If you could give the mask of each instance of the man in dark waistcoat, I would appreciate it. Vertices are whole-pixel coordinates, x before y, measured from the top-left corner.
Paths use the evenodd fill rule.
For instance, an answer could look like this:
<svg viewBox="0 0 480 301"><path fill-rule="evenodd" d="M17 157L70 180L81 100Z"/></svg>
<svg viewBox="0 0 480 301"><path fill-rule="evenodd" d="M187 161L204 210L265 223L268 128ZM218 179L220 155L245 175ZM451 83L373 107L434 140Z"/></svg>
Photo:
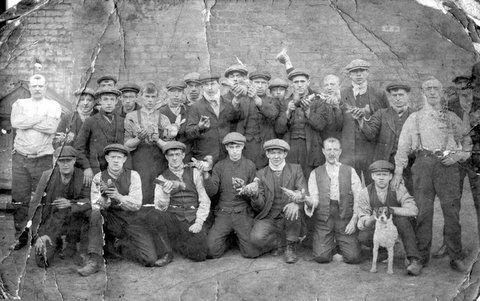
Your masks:
<svg viewBox="0 0 480 301"><path fill-rule="evenodd" d="M122 101L118 103L116 107L116 113L120 116L124 118L129 113L139 109L141 107L138 103L138 95L140 92L140 88L137 84L131 83L127 83L129 84L125 84L118 89L121 93L120 100Z"/></svg>
<svg viewBox="0 0 480 301"><path fill-rule="evenodd" d="M393 222L397 229L404 246L406 252L406 256L410 263L407 269L407 274L416 276L420 274L422 267L420 263L421 257L417 248L414 227L414 219L419 212L414 199L408 192L402 183L393 191L390 186L390 181L393 177L394 165L388 161L382 160L378 160L371 164L369 168L373 182L361 191L357 207L359 220L357 224L359 231L359 241L369 247L373 247L373 237L375 230L375 216L374 209L381 207L388 207L393 210Z"/></svg>

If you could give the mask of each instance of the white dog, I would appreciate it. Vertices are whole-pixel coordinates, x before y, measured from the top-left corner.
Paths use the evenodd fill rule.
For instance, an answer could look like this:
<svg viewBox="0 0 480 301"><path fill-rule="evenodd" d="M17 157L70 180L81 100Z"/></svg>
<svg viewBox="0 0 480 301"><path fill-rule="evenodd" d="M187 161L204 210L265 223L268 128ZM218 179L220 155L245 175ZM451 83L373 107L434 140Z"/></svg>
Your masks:
<svg viewBox="0 0 480 301"><path fill-rule="evenodd" d="M396 227L393 223L393 211L388 207L380 207L374 210L374 214L376 222L375 225L375 230L373 240L373 257L372 266L370 272L377 272L377 264L378 250L380 246L386 248L388 252L388 263L387 274L393 274L393 268L394 248L395 242L398 236L398 232Z"/></svg>

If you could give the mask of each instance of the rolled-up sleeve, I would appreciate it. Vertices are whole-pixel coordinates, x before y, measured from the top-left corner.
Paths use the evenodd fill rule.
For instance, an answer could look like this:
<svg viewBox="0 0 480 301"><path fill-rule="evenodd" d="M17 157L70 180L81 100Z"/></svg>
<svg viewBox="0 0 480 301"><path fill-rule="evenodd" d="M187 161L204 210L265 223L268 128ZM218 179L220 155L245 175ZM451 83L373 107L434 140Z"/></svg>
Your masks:
<svg viewBox="0 0 480 301"><path fill-rule="evenodd" d="M203 224L207 218L209 214L211 201L207 194L203 184L203 178L200 171L196 169L193 170L194 183L195 183L198 195L199 206L196 213L196 218L195 223Z"/></svg>
<svg viewBox="0 0 480 301"><path fill-rule="evenodd" d="M401 207L398 207L393 210L395 210L395 214L399 216L417 216L418 214L418 209L414 199L408 192L402 182L397 189L396 191L397 199L401 205Z"/></svg>
<svg viewBox="0 0 480 301"><path fill-rule="evenodd" d="M314 214L313 213L319 202L319 196L318 187L316 181L316 177L315 170L312 170L310 174L308 182L308 192L311 199L312 205L312 207L307 206L305 202L304 209L306 214L310 217Z"/></svg>
<svg viewBox="0 0 480 301"><path fill-rule="evenodd" d="M356 205L354 209L358 218L357 226L360 231L364 230L368 227L365 224L366 222L370 217L372 213L372 209L371 209L369 197L368 192L366 187L359 192L358 197L355 201Z"/></svg>
<svg viewBox="0 0 480 301"><path fill-rule="evenodd" d="M170 194L163 191L162 185L156 184L155 183L154 200L155 208L161 211L166 211L169 205L170 201ZM163 179L163 175L158 177L159 178Z"/></svg>

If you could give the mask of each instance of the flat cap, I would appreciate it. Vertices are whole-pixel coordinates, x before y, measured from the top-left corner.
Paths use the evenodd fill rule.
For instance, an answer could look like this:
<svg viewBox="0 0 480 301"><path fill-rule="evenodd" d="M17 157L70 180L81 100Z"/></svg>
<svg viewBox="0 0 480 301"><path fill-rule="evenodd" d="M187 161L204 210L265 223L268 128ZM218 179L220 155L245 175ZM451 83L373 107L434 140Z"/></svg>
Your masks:
<svg viewBox="0 0 480 301"><path fill-rule="evenodd" d="M74 147L67 145L66 145L62 147L59 147L54 151L53 156L56 158L76 158L77 156L77 151Z"/></svg>
<svg viewBox="0 0 480 301"><path fill-rule="evenodd" d="M271 81L270 81L269 85L269 89L271 89L275 87L282 87L286 89L288 88L288 84L285 80L278 78L276 78Z"/></svg>
<svg viewBox="0 0 480 301"><path fill-rule="evenodd" d="M107 155L108 155L109 152L114 151L120 152L126 155L128 155L129 151L124 145L116 143L117 144L113 144L107 145L104 149L104 154Z"/></svg>
<svg viewBox="0 0 480 301"><path fill-rule="evenodd" d="M244 144L246 141L246 137L240 133L236 132L229 132L224 138L222 142L225 145L231 143L235 143L240 144L240 143Z"/></svg>
<svg viewBox="0 0 480 301"><path fill-rule="evenodd" d="M166 87L168 91L172 90L173 89L184 90L186 87L186 85L184 81L180 80L172 80L170 81L169 81Z"/></svg>
<svg viewBox="0 0 480 301"><path fill-rule="evenodd" d="M116 77L115 77L111 75L103 75L105 76L101 76L98 80L97 78L97 84L100 84L101 81L107 80L111 80L115 82L116 84L117 82L117 81Z"/></svg>
<svg viewBox="0 0 480 301"><path fill-rule="evenodd" d="M244 65L238 64L236 64L229 67L225 70L224 75L227 79L229 75L234 72L238 72L244 75L245 76L247 76L248 72L248 70Z"/></svg>
<svg viewBox="0 0 480 301"><path fill-rule="evenodd" d="M270 73L266 71L255 71L251 73L250 72L249 79L252 80L253 80L257 78L262 78L268 81L270 81L271 77Z"/></svg>
<svg viewBox="0 0 480 301"><path fill-rule="evenodd" d="M185 84L188 84L190 82L202 83L200 81L200 74L196 72L191 72L193 73L189 73L184 76L184 80Z"/></svg>
<svg viewBox="0 0 480 301"><path fill-rule="evenodd" d="M95 97L97 98L104 94L113 94L118 97L119 96L121 95L121 92L118 90L114 88L106 87L98 89L95 93Z"/></svg>
<svg viewBox="0 0 480 301"><path fill-rule="evenodd" d="M175 149L180 149L184 151L185 151L186 147L187 146L183 143L178 141L167 141L162 148L164 154L166 154L168 150Z"/></svg>
<svg viewBox="0 0 480 301"><path fill-rule="evenodd" d="M79 89L75 91L74 90L74 95L77 96L79 96L83 94L91 95L91 96L95 97L95 91L92 89L87 87L83 89Z"/></svg>
<svg viewBox="0 0 480 301"><path fill-rule="evenodd" d="M202 84L206 82L214 81L218 81L220 78L220 76L211 74L209 73L201 74L199 79Z"/></svg>
<svg viewBox="0 0 480 301"><path fill-rule="evenodd" d="M264 151L265 150L274 149L281 149L285 151L289 151L290 149L290 148L289 144L285 141L281 139L273 139L266 141L263 146Z"/></svg>
<svg viewBox="0 0 480 301"><path fill-rule="evenodd" d="M393 172L395 168L393 164L387 161L383 160L379 160L374 162L369 166L370 173L371 172L383 172L381 171Z"/></svg>
<svg viewBox="0 0 480 301"><path fill-rule="evenodd" d="M308 80L310 76L307 71L300 69L294 69L289 73L288 74L288 79L291 80L296 76L305 76Z"/></svg>
<svg viewBox="0 0 480 301"><path fill-rule="evenodd" d="M386 90L388 92L390 92L391 90L395 90L402 89L408 92L412 91L411 90L411 87L409 85L400 83L394 83L387 85Z"/></svg>
<svg viewBox="0 0 480 301"><path fill-rule="evenodd" d="M457 81L464 80L469 81L471 80L471 76L467 75L459 75L461 76L457 76L451 81L454 83L459 82Z"/></svg>
<svg viewBox="0 0 480 301"><path fill-rule="evenodd" d="M122 93L130 92L139 93L141 89L137 84L132 83L129 83L122 85L119 89L121 92Z"/></svg>
<svg viewBox="0 0 480 301"><path fill-rule="evenodd" d="M370 63L364 60L360 59L356 59L352 61L345 67L345 68L347 72L348 72L359 69L368 70L370 67Z"/></svg>

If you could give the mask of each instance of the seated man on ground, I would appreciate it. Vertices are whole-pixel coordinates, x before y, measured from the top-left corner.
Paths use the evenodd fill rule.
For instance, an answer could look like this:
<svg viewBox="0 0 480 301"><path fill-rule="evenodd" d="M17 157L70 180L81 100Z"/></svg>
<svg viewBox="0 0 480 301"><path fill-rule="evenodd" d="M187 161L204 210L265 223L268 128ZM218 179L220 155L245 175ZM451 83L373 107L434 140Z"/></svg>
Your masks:
<svg viewBox="0 0 480 301"><path fill-rule="evenodd" d="M369 247L373 246L373 238L376 220L373 210L379 207L388 207L393 210L393 222L397 229L404 246L407 258L410 263L407 268L407 273L411 275L419 275L422 267L420 263L421 258L417 247L414 229L414 218L419 213L414 199L407 191L403 183L400 183L395 190L391 189L390 182L393 176L394 169L394 165L388 161L378 160L371 164L369 168L374 182L369 185L361 191L357 207L359 219L358 218L359 239L361 243Z"/></svg>

